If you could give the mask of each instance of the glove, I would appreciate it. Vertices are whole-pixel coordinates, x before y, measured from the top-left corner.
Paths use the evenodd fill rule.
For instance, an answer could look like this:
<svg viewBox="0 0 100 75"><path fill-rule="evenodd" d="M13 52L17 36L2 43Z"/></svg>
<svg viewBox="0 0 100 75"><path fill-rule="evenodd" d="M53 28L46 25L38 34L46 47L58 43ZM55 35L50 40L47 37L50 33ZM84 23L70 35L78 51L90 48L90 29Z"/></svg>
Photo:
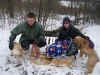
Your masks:
<svg viewBox="0 0 100 75"><path fill-rule="evenodd" d="M87 35L85 39L89 41L89 46L90 48L94 48L94 44Z"/></svg>
<svg viewBox="0 0 100 75"><path fill-rule="evenodd" d="M94 45L93 41L89 40L89 46L90 48L94 48L95 45Z"/></svg>
<svg viewBox="0 0 100 75"><path fill-rule="evenodd" d="M86 40L90 40L90 39L87 35L85 38Z"/></svg>
<svg viewBox="0 0 100 75"><path fill-rule="evenodd" d="M46 45L46 42L45 41L41 41L38 43L37 44L38 47L42 47Z"/></svg>
<svg viewBox="0 0 100 75"><path fill-rule="evenodd" d="M15 43L11 42L9 44L9 49L12 50L13 50L14 44Z"/></svg>
<svg viewBox="0 0 100 75"><path fill-rule="evenodd" d="M45 39L41 39L37 41L36 42L36 43L38 47L42 47L46 45L46 40Z"/></svg>

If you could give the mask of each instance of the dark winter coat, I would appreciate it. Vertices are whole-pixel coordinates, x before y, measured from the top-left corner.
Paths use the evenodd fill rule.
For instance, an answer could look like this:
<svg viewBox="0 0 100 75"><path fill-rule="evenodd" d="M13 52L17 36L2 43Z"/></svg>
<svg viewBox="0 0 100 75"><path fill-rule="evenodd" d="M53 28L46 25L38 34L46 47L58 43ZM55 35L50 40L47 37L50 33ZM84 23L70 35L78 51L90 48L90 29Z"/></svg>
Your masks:
<svg viewBox="0 0 100 75"><path fill-rule="evenodd" d="M44 30L42 26L41 25L41 24L37 23L39 22L36 22L30 27L27 22L25 22L23 23L18 25L11 31L11 35L9 39L10 39L10 42L13 42L15 39L17 35L21 34L21 37L19 42L21 42L27 40L31 40L32 41L33 39L33 43L35 40L38 44L39 43L44 40L45 36L44 35Z"/></svg>
<svg viewBox="0 0 100 75"><path fill-rule="evenodd" d="M61 27L58 38L60 40L66 40L68 38L72 38L73 40L76 36L80 36L85 39L89 40L89 37L88 37L81 33L78 29L71 25L70 24L69 28L66 29L63 25L63 27Z"/></svg>

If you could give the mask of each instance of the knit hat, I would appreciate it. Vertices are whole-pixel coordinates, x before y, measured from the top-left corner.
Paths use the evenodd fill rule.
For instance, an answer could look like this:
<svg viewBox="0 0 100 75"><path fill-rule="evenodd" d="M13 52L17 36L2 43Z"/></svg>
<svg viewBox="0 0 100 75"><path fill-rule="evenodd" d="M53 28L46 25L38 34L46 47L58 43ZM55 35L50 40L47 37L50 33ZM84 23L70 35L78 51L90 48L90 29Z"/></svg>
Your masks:
<svg viewBox="0 0 100 75"><path fill-rule="evenodd" d="M71 23L70 22L72 21L67 17L66 16L63 20L63 26L65 22Z"/></svg>

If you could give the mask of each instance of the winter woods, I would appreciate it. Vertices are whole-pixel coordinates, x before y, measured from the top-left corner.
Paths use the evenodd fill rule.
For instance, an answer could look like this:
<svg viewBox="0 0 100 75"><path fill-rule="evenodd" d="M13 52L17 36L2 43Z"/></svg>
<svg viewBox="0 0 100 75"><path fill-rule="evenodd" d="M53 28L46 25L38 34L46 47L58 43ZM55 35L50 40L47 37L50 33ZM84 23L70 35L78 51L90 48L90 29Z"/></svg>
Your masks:
<svg viewBox="0 0 100 75"><path fill-rule="evenodd" d="M56 24L53 22L56 22L55 19L58 20L62 18L57 16L59 15L63 15L74 16L75 19L71 22L75 25L80 25L84 24L83 25L87 23L99 23L100 16L99 12L100 2L99 0L0 0L0 22L3 24L0 24L0 28L5 29L5 27L12 27L17 24L19 24L19 23L24 21L25 17L26 14L31 11L35 13L37 16L37 20L42 24L43 24L44 27L47 31L49 26L49 29L50 27L52 31L53 30L52 27ZM48 22L49 20L49 24Z"/></svg>

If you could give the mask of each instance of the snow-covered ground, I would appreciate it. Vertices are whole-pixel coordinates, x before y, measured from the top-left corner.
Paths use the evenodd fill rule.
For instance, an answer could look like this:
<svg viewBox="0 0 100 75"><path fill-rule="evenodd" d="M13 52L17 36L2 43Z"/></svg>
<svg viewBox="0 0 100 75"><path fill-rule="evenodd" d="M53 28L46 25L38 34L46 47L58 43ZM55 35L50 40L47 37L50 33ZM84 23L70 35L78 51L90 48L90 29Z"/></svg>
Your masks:
<svg viewBox="0 0 100 75"><path fill-rule="evenodd" d="M0 75L21 75L18 73L19 72L14 69L16 68L11 68L15 70L12 72L8 71L10 72L7 72L3 71L3 68L1 66L5 66L6 67L9 65L6 65L6 55L7 57L10 53L8 46L8 42L10 33L10 30L2 31L1 29L0 32ZM80 71L76 69L78 68L76 68L72 70L70 70L66 67L59 68L52 66L39 66L38 64L36 68L36 65L34 65L26 68L30 71L27 72L31 72L33 70L30 68L34 67L35 73L36 73L38 74L33 74L29 73L29 75L62 75L60 74L65 75L70 75L68 71L72 71L73 75L80 75L79 71L80 72L81 72L81 75L82 75L82 72ZM86 36L87 35L92 39L95 44L95 49L98 55L98 56L100 60L100 38L99 40L100 36L100 33L99 35L100 30L100 26L92 26L90 27L89 27L85 29L84 28L84 32L86 32ZM100 63L97 63L97 64L94 70L93 75L100 75ZM20 72L20 69L19 70Z"/></svg>
<svg viewBox="0 0 100 75"><path fill-rule="evenodd" d="M60 1L60 4L63 6L70 7L71 6L71 2L69 1Z"/></svg>

